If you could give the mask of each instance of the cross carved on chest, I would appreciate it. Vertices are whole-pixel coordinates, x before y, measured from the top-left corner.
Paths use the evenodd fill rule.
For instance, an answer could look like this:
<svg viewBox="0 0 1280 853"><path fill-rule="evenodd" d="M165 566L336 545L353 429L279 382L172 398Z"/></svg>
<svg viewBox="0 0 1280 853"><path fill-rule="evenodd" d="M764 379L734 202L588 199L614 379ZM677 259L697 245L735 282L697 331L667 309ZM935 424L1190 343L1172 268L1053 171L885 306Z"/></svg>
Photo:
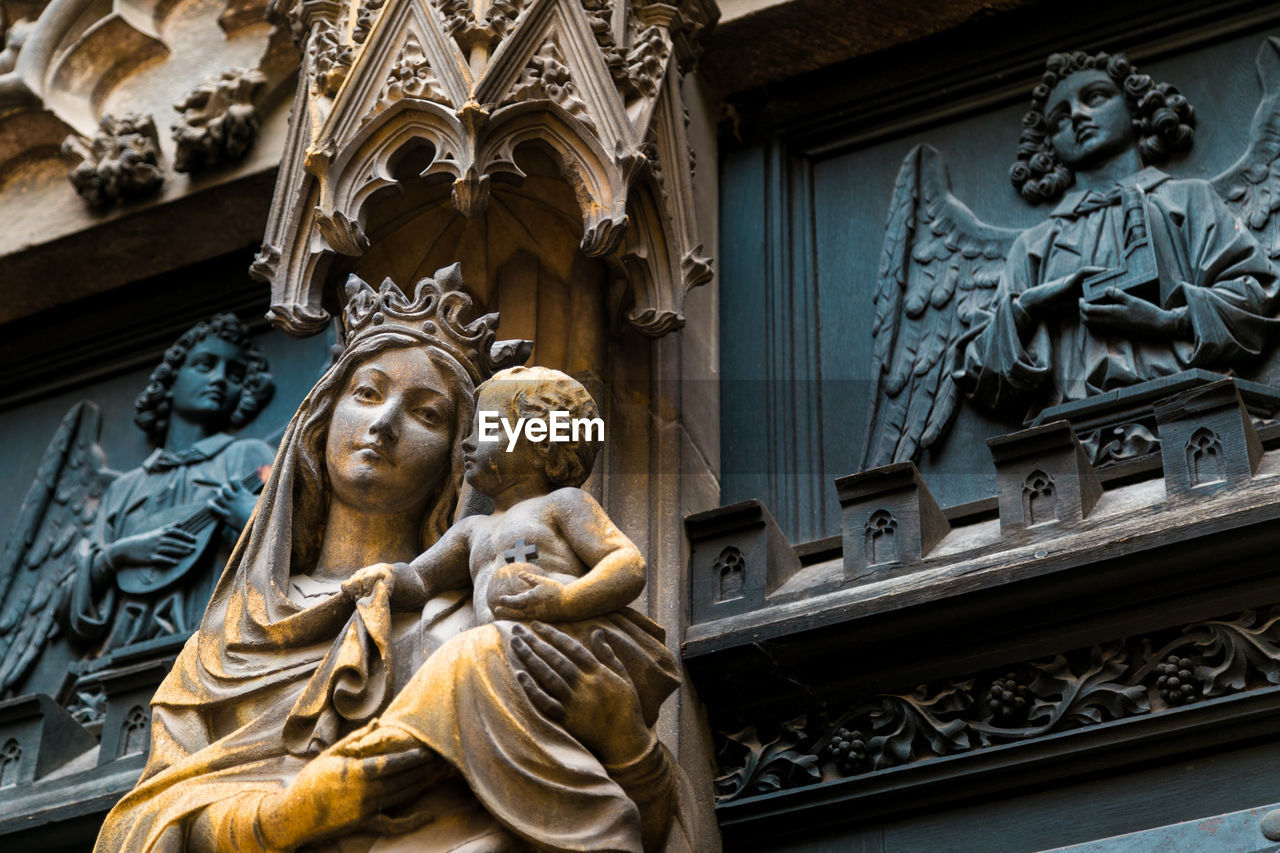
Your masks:
<svg viewBox="0 0 1280 853"><path fill-rule="evenodd" d="M522 536L516 540L512 548L506 550L503 555L507 563L524 562L537 558L538 554L538 550L536 544L528 544Z"/></svg>

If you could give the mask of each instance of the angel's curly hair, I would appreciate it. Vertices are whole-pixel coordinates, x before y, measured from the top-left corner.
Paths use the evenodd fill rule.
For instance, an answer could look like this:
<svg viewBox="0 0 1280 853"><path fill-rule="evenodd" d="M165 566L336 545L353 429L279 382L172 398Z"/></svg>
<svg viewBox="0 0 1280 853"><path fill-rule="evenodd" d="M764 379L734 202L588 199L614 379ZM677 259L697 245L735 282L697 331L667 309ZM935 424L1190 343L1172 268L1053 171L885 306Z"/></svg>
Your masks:
<svg viewBox="0 0 1280 853"><path fill-rule="evenodd" d="M1087 70L1103 70L1124 94L1132 116L1142 163L1149 165L1163 162L1173 153L1188 150L1192 145L1195 122L1194 110L1185 97L1169 83L1155 83L1149 75L1138 73L1123 54L1073 52L1055 53L1048 58L1042 80L1032 91L1031 110L1024 115L1017 159L1010 170L1011 181L1022 197L1033 204L1055 200L1074 182L1074 172L1059 160L1052 147L1045 110L1052 88L1072 73Z"/></svg>
<svg viewBox="0 0 1280 853"><path fill-rule="evenodd" d="M560 371L538 366L509 368L498 372L476 389L478 394L492 384L513 383L509 412L525 418L547 419L552 411L566 411L571 419L596 419L599 415L598 407L586 388L574 378ZM535 445L545 461L545 472L549 482L557 486L580 487L590 475L601 441L590 439L591 431L586 429L581 439L552 442L549 436Z"/></svg>
<svg viewBox="0 0 1280 853"><path fill-rule="evenodd" d="M154 446L163 446L170 422L172 386L189 353L200 340L215 337L238 346L245 354L247 364L239 401L229 420L230 427L240 427L251 421L273 396L274 384L265 356L253 344L247 329L234 314L226 313L198 323L182 335L167 349L161 362L152 372L146 387L136 399L134 420Z"/></svg>

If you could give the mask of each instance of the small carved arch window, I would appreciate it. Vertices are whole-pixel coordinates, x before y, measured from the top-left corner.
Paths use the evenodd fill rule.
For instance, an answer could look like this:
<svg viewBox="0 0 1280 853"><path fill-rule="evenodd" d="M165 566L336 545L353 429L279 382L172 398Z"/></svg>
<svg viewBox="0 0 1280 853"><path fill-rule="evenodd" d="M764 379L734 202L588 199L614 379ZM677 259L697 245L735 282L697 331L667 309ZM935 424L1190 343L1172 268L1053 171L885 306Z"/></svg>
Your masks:
<svg viewBox="0 0 1280 853"><path fill-rule="evenodd" d="M739 599L744 596L745 583L745 559L740 549L734 546L726 546L715 561L714 568L717 580L716 597L716 602L721 602Z"/></svg>
<svg viewBox="0 0 1280 853"><path fill-rule="evenodd" d="M10 738L0 750L0 788L15 786L18 781L22 750L16 739Z"/></svg>
<svg viewBox="0 0 1280 853"><path fill-rule="evenodd" d="M897 536L897 520L891 512L882 509L873 513L866 524L865 535L866 562L868 566L899 562L899 550Z"/></svg>
<svg viewBox="0 0 1280 853"><path fill-rule="evenodd" d="M1028 527L1057 521L1059 517L1058 511L1056 489L1053 477L1044 471L1038 469L1031 472L1024 482L1022 493L1024 522Z"/></svg>
<svg viewBox="0 0 1280 853"><path fill-rule="evenodd" d="M1190 486L1195 487L1225 480L1224 455L1223 448L1220 440L1214 432L1206 427L1201 427L1194 432L1188 440L1186 447L1187 468Z"/></svg>
<svg viewBox="0 0 1280 853"><path fill-rule="evenodd" d="M121 757L144 752L147 747L147 743L149 720L147 713L141 706L133 706L126 715L122 725L117 757Z"/></svg>

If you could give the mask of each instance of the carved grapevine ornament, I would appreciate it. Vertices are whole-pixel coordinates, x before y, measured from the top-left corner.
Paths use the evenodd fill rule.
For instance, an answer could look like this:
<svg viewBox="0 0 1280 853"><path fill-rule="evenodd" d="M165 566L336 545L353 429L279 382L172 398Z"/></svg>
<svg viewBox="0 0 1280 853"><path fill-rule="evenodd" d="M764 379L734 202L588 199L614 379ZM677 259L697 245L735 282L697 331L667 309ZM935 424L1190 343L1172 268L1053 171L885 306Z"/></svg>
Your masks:
<svg viewBox="0 0 1280 853"><path fill-rule="evenodd" d="M872 696L846 706L848 710L805 714L769 727L762 721L735 732L720 732L718 800L724 802L886 769L918 761L964 753L1141 715L1164 712L1200 701L1280 684L1280 604L1158 633L1102 644L944 682L920 685L908 693Z"/></svg>
<svg viewBox="0 0 1280 853"><path fill-rule="evenodd" d="M631 285L631 323L646 334L660 335L681 326L684 291L711 278L693 213L692 177L681 81L697 57L699 36L716 15L713 4L697 0L668 4L636 3L621 7L610 0L350 0L302 0L283 10L304 47L304 65L265 243L251 274L272 284L273 322L296 335L322 330L330 316L321 306L328 267L336 256L360 257L381 238L365 232L375 192L409 178L392 178L393 165L408 147L430 146L432 161L416 178L426 181L452 181L452 208L466 217L483 216L495 177L518 184L526 177L516 163L516 150L529 143L551 151L576 199L582 221L581 252L602 259Z"/></svg>

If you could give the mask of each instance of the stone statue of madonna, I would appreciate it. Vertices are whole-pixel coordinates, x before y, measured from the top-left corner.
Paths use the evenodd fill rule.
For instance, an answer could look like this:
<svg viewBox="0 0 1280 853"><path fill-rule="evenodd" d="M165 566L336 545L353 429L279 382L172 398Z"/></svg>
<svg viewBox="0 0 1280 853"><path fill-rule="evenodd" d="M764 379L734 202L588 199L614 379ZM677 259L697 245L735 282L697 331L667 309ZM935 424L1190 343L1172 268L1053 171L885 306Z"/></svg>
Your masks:
<svg viewBox="0 0 1280 853"><path fill-rule="evenodd" d="M377 718L435 649L473 623L467 598L439 596L419 614L393 612L375 596L354 601L342 592L342 582L366 565L408 562L440 538L457 516L463 471L461 445L473 420L475 387L498 369L526 355L517 342L494 343L495 314L464 324L471 307L456 265L420 282L410 298L388 282L377 292L355 278L348 284L345 351L311 391L289 426L254 517L234 550L201 624L153 699L151 756L138 784L108 815L96 844L97 853L243 850L380 851L637 850L639 814L627 798L599 796L601 786L616 784L604 768L644 767L628 781L631 800L669 798L669 828L650 850L692 850L688 783L653 733L651 712L678 683L674 658L661 644L661 629L650 623L630 654L646 654L671 677L637 686L612 654L606 662L568 634L540 624L521 631L519 690L506 691L502 716L529 726L559 726L600 758L600 766L540 767L564 796L552 809L491 809L424 744L366 757L341 758L326 748L361 727L377 732ZM493 731L499 750L506 733Z"/></svg>

